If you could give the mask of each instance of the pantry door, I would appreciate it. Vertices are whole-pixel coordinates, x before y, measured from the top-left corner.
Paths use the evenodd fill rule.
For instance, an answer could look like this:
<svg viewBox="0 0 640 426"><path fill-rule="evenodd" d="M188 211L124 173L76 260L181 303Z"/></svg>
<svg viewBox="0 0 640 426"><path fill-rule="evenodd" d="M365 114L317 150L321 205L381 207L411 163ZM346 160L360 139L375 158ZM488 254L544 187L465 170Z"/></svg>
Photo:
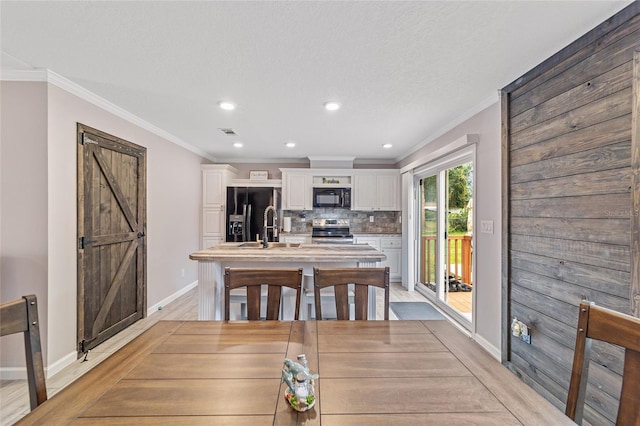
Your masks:
<svg viewBox="0 0 640 426"><path fill-rule="evenodd" d="M146 315L146 149L129 142L78 123L77 137L78 147L78 224L78 297L77 301L78 317L78 354L86 352Z"/></svg>

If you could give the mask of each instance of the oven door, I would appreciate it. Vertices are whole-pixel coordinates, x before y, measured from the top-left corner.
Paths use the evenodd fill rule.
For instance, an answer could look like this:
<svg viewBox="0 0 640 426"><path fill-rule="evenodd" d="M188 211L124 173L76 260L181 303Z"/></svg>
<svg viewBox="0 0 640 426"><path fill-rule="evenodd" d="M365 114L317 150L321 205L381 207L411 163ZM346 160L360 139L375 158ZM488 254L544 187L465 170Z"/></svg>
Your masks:
<svg viewBox="0 0 640 426"><path fill-rule="evenodd" d="M340 237L332 236L334 237L312 237L312 243L319 244L353 244L354 240L352 236Z"/></svg>

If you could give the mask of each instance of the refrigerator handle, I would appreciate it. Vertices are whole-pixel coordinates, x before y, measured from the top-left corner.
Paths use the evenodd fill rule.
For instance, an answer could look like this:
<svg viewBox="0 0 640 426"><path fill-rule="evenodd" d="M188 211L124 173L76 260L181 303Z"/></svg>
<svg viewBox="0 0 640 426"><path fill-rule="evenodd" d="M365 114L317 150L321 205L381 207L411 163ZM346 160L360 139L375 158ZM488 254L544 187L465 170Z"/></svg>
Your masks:
<svg viewBox="0 0 640 426"><path fill-rule="evenodd" d="M278 236L279 228L277 222L277 218L278 214L282 218L282 214L280 202L276 188L273 188L273 193L274 205L276 209L276 214L274 214L273 221L273 237L274 241L278 241Z"/></svg>
<svg viewBox="0 0 640 426"><path fill-rule="evenodd" d="M247 229L247 225L246 218L247 218L246 209L247 208L246 204L243 204L243 208L242 215L243 219L242 226L242 241L248 241Z"/></svg>
<svg viewBox="0 0 640 426"><path fill-rule="evenodd" d="M251 204L246 204L244 205L245 213L244 221L246 228L246 237L245 241L251 241L252 236L251 232L252 232L251 228L252 206Z"/></svg>

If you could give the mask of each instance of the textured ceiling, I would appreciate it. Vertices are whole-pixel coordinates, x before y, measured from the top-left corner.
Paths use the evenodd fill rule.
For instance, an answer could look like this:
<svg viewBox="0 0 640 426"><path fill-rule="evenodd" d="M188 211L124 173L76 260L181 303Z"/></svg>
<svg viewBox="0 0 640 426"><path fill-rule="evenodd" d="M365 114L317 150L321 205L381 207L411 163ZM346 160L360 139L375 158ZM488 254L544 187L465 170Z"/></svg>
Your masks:
<svg viewBox="0 0 640 426"><path fill-rule="evenodd" d="M353 157L359 160L398 160L412 152L452 122L490 99L500 89L630 3L609 1L373 2L158 2L0 2L2 68L20 67L48 68L209 154L219 161L258 161L296 160L310 156ZM233 100L239 107L231 112L220 110L216 104L221 99ZM343 105L336 113L323 110L323 102L335 99ZM234 128L236 136L224 135L218 128ZM283 146L288 140L298 143L293 150ZM242 150L231 146L236 141L244 142ZM383 150L382 143L393 143L393 149Z"/></svg>

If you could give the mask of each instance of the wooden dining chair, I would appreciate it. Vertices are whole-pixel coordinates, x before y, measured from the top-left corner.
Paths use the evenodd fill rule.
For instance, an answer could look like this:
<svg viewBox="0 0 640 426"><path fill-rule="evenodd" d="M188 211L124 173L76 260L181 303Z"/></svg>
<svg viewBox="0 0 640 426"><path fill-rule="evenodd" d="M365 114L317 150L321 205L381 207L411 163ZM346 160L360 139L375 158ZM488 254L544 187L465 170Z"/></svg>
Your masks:
<svg viewBox="0 0 640 426"><path fill-rule="evenodd" d="M297 269L293 268L225 268L224 278L225 294L225 320L230 320L230 307L231 291L238 288L246 287L246 307L248 320L260 320L262 293L262 286L266 285L267 289L266 306L266 320L279 320L283 286L296 290L294 318L296 321L299 315L302 280L302 268Z"/></svg>
<svg viewBox="0 0 640 426"><path fill-rule="evenodd" d="M37 300L35 295L30 295L21 297L21 299L9 302L0 305L0 336L23 333L24 337L28 388L29 388L30 405L32 410L47 400L47 395L42 355L41 342L39 330L39 323L37 305Z"/></svg>
<svg viewBox="0 0 640 426"><path fill-rule="evenodd" d="M350 301L349 286L353 285L355 289L353 299L355 307L354 320L366 320L368 316L368 306L369 286L373 286L384 290L384 319L389 320L389 267L381 268L320 268L314 267L314 292L316 319L323 320L321 293L323 289L334 286L334 295L336 307L336 315L338 320L350 320Z"/></svg>
<svg viewBox="0 0 640 426"><path fill-rule="evenodd" d="M622 382L622 386L616 424L617 426L640 425L640 405L638 399L640 392L640 319L632 316L598 306L584 300L580 306L574 358L565 414L577 423L581 425L587 383L591 344L593 339L611 343L625 348L625 355Z"/></svg>

